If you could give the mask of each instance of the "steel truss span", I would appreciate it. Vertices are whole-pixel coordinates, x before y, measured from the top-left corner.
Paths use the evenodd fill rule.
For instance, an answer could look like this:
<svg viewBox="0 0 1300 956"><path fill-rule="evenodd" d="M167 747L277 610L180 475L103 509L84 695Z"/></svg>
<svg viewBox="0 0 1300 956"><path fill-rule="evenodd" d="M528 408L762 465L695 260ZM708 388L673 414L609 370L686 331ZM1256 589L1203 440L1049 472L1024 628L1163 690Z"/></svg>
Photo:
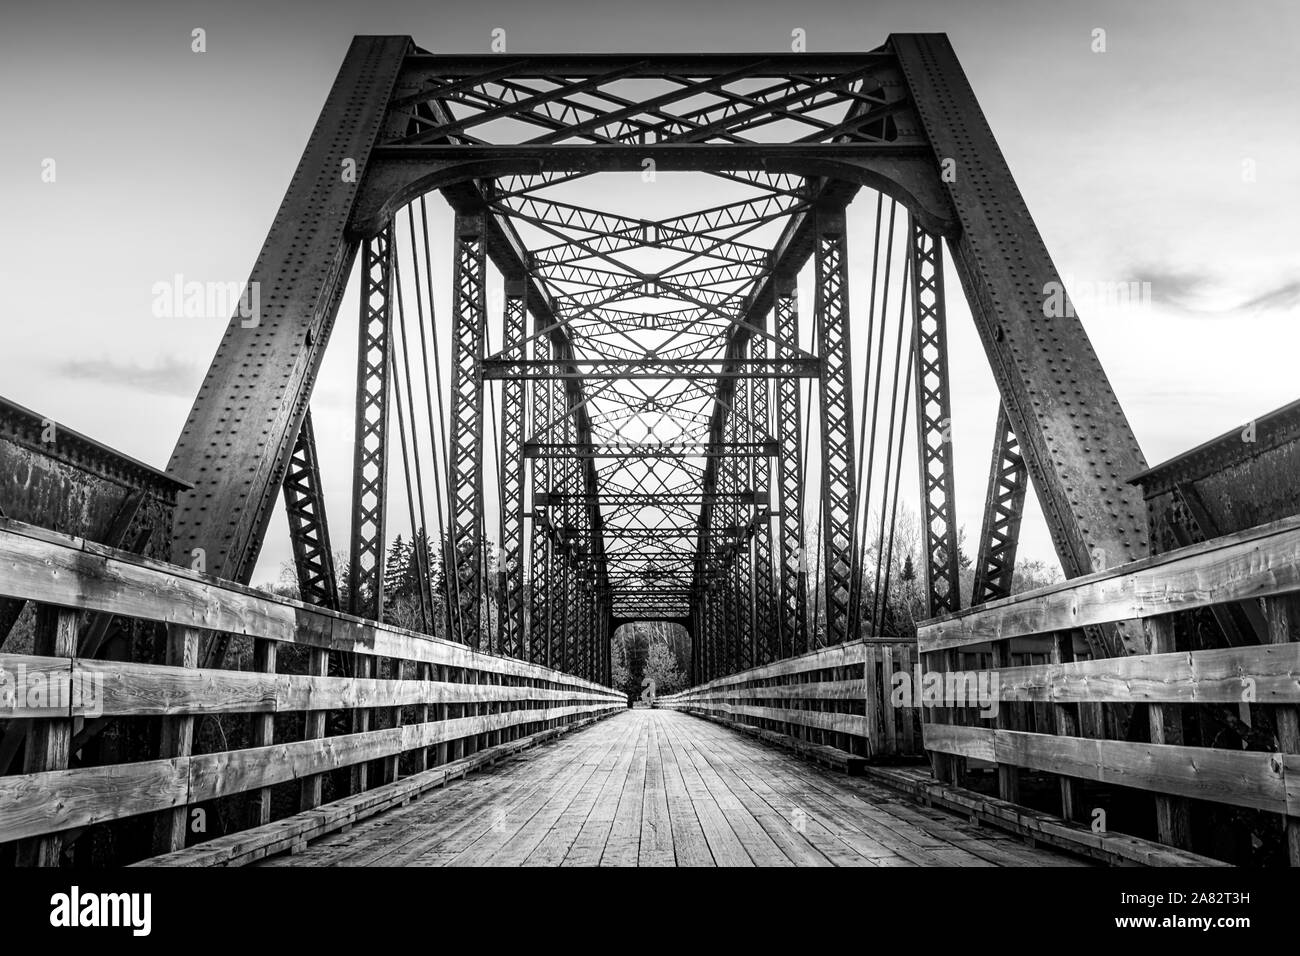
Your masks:
<svg viewBox="0 0 1300 956"><path fill-rule="evenodd" d="M1046 318L1041 295L1059 278L946 36L893 35L878 49L857 54L433 55L403 36L355 38L250 277L262 290L259 323L233 316L172 457L169 470L195 487L182 495L175 526L176 560L247 584L280 494L285 500L304 601L377 619L393 614L384 559L393 527L417 532L415 626L476 648L608 682L611 636L619 621L674 620L690 629L692 678L698 683L856 637L896 631L896 527L906 456L921 506L920 574L931 615L1008 593L1026 490L1031 476L1064 568L1072 577L1145 554L1142 499L1124 480L1146 463L1078 318ZM957 287L967 300L1001 399L974 595L959 592L945 295ZM329 528L309 400L353 264L363 285L356 387L354 486L347 528ZM348 568L335 570L330 542L347 541ZM858 284L869 293L862 314L849 312ZM1113 638L1133 651L1138 639L1122 630Z"/></svg>

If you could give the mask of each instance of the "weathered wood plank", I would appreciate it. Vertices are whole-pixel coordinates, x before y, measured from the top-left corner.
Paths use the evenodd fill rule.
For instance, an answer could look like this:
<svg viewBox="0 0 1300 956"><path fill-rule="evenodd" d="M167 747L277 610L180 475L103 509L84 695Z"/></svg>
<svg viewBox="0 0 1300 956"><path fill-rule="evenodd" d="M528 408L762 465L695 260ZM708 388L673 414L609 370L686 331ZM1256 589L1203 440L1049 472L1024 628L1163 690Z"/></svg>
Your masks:
<svg viewBox="0 0 1300 956"><path fill-rule="evenodd" d="M44 714L35 713L27 735L23 769L25 774L39 774L49 771L59 771L68 768L72 730L71 711L71 693L74 688L70 684L67 688L67 701L56 699L47 701L48 708ZM77 650L78 614L74 609L37 605L33 648L38 655L71 659ZM19 866L59 866L64 841L57 833L19 843L16 860ZM66 695L57 692L56 698Z"/></svg>
<svg viewBox="0 0 1300 956"><path fill-rule="evenodd" d="M1277 707L1274 713L1279 751L1283 756L1288 808L1285 827L1288 861L1291 866L1300 866L1300 757L1295 756L1300 753L1300 709L1293 705ZM1300 600L1293 596L1267 599L1264 603L1269 647L1300 653ZM1255 702L1268 702L1256 692Z"/></svg>
<svg viewBox="0 0 1300 956"><path fill-rule="evenodd" d="M1018 637L1140 619L1185 610L1300 591L1300 518L1289 518L1050 586L931 620L918 626L918 645L924 652Z"/></svg>
<svg viewBox="0 0 1300 956"><path fill-rule="evenodd" d="M1256 702L1274 704L1300 702L1300 644L1290 643L1163 653L1005 668L999 672L999 700L1049 701L1055 703L1117 702L1136 703L1239 703L1247 686L1242 677L1250 676Z"/></svg>
<svg viewBox="0 0 1300 956"><path fill-rule="evenodd" d="M323 777L319 774L310 774L303 778L300 788L299 806L300 810L310 810L321 804L323 793ZM304 740L322 739L326 733L327 712L323 709L304 712ZM309 652L307 667L307 677L313 679L327 679L329 664L329 651L313 647Z"/></svg>
<svg viewBox="0 0 1300 956"><path fill-rule="evenodd" d="M178 808L183 832L185 803L188 791L188 756L174 759L147 761L93 768L79 768L11 776L0 778L0 831L7 839L22 839L142 814Z"/></svg>
<svg viewBox="0 0 1300 956"><path fill-rule="evenodd" d="M599 684L516 659L492 655L451 642L275 596L219 578L0 517L0 596L21 598L159 622L366 655L382 656L521 677L536 677L567 687L610 691Z"/></svg>
<svg viewBox="0 0 1300 956"><path fill-rule="evenodd" d="M404 680L294 675L180 667L122 662L76 660L76 678L103 682L103 715L156 716L314 711L385 706L504 701L541 702L571 700L586 702L621 700L621 695L606 691L547 689L484 684L480 685L409 679ZM69 664L52 659L30 657L22 659L49 669L67 668ZM21 663L12 655L0 655L0 666ZM73 709L73 716L82 716L89 708L82 706Z"/></svg>
<svg viewBox="0 0 1300 956"><path fill-rule="evenodd" d="M1155 798L1158 837L1163 844L1191 850L1190 817L1186 801L1160 793ZM1182 745L1183 741L1181 715L1178 705L1153 704L1148 706L1149 738L1152 744ZM1174 652L1174 622L1171 616L1163 616L1146 620L1151 650L1156 653Z"/></svg>
<svg viewBox="0 0 1300 956"><path fill-rule="evenodd" d="M692 712L725 715L729 717L756 717L784 724L865 736L868 730L865 717L861 715L767 707L729 703L721 700L705 700L682 708Z"/></svg>
<svg viewBox="0 0 1300 956"><path fill-rule="evenodd" d="M186 761L186 790L188 794L188 758L191 753L194 720L192 716L167 717L162 723L159 755L161 759L177 758ZM167 665L179 668L193 668L197 665L201 636L200 631L189 627L169 625L167 629L165 660ZM182 800L182 804L161 815L155 823L154 836L154 852L170 852L183 848L186 844L188 825L187 812ZM115 768L102 768L112 773Z"/></svg>
<svg viewBox="0 0 1300 956"><path fill-rule="evenodd" d="M1282 763L1275 754L1196 747L1071 738L1017 731L926 724L925 747L954 754L1156 792L1284 813L1288 803Z"/></svg>

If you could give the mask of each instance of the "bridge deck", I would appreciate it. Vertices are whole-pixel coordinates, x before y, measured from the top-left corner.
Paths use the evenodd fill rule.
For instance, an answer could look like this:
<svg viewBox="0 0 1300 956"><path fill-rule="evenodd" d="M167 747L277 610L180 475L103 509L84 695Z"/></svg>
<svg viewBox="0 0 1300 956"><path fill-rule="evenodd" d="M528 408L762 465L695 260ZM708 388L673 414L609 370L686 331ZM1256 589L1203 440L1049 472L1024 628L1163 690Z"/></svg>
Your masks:
<svg viewBox="0 0 1300 956"><path fill-rule="evenodd" d="M1048 849L1031 849L1013 837L975 825L943 811L920 806L873 782L827 771L713 723L671 710L631 710L425 795L414 802L316 842L298 854L265 860L261 866L393 865L599 865L652 866L771 865L907 866L1083 865Z"/></svg>

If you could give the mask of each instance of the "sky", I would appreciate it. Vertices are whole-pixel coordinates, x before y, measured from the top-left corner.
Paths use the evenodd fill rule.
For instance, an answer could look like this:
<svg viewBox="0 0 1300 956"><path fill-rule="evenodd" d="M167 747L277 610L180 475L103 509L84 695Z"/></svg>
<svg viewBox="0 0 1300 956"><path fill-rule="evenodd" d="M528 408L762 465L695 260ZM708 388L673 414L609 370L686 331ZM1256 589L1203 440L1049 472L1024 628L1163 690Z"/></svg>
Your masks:
<svg viewBox="0 0 1300 956"><path fill-rule="evenodd" d="M873 49L892 32L947 32L1146 455L1154 464L1296 398L1295 358L1300 342L1300 251L1291 222L1300 206L1300 6L1289 0L1243 3L799 2L408 3L234 2L13 4L0 11L0 394L154 465L164 467L227 320L154 316L152 288L176 275L231 282L246 279L352 34L405 33L431 52L487 52L494 29L505 29L509 52L784 51L799 28L812 51ZM958 519L973 539L978 530L997 397L967 311L955 302L950 317ZM347 515L356 298L348 295L312 402L327 468L326 499L339 529ZM1079 295L1089 282L1149 282L1149 301L1122 304ZM274 578L290 553L283 515L275 516L255 579ZM1050 558L1050 539L1032 508L1022 536L1022 555ZM195 28L206 31L206 52L190 50ZM1105 30L1105 52L1093 51L1096 30Z"/></svg>

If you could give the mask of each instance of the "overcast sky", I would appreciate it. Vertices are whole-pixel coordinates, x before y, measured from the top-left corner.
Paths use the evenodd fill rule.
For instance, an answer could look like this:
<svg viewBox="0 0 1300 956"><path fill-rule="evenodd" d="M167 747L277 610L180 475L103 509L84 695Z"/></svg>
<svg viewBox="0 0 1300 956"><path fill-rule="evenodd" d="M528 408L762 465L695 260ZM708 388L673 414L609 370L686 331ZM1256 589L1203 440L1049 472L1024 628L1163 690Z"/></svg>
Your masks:
<svg viewBox="0 0 1300 956"><path fill-rule="evenodd" d="M433 52L486 52L494 28L505 28L510 52L787 51L792 29L804 28L810 50L864 50L879 46L890 32L947 31L1065 281L1150 281L1149 308L1080 303L1080 314L1151 464L1297 397L1296 357L1300 349L1300 247L1292 224L1300 205L1300 6L1291 1L1238 3L848 2L542 2L308 4L225 2L11 4L0 15L0 316L0 393L150 463L164 467L226 320L157 318L151 312L152 286L175 275L219 281L245 280L353 33L405 33ZM981 349L963 309L954 309L952 336L959 521L977 534L996 399ZM338 530L346 513L352 330L342 321L314 401L324 454L335 459L326 490ZM256 579L273 578L290 553L282 517L276 516ZM1047 558L1052 548L1039 519L1026 525L1023 554ZM191 30L207 32L207 53L191 53ZM1106 53L1090 49L1096 28L1106 30ZM46 159L55 160L55 182L41 181ZM341 312L355 322L355 298Z"/></svg>

